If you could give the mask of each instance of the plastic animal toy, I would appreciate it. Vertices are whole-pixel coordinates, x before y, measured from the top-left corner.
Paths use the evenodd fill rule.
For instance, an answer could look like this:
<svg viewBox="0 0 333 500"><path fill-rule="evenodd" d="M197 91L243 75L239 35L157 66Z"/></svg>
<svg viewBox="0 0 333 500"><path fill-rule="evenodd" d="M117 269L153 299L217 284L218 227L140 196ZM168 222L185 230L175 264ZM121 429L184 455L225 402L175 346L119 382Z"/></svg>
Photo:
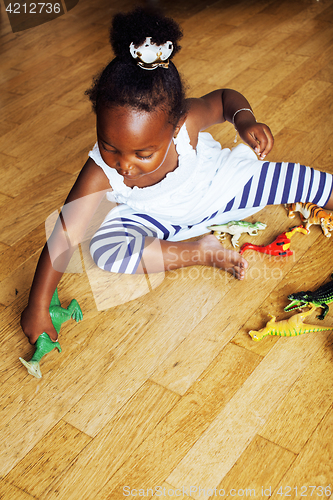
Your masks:
<svg viewBox="0 0 333 500"><path fill-rule="evenodd" d="M252 330L248 332L254 341L259 341L268 335L273 336L277 336L292 337L307 333L311 333L332 330L333 327L322 327L317 325L305 324L303 322L304 318L312 313L317 307L311 304L311 309L292 316L288 319L276 322L276 317L272 315L268 315L272 318L267 323L265 327L258 331Z"/></svg>
<svg viewBox="0 0 333 500"><path fill-rule="evenodd" d="M329 310L328 304L333 302L333 280L323 285L313 292L311 291L302 291L298 292L288 295L288 299L293 301L283 309L286 311L290 311L298 308L300 309L304 307L308 306L309 303L313 304L317 307L321 307L323 310L321 314L317 316L318 319L323 320L327 314ZM333 273L330 278L333 279Z"/></svg>
<svg viewBox="0 0 333 500"><path fill-rule="evenodd" d="M51 300L49 311L53 325L59 335L60 329L62 324L72 318L79 322L83 317L81 309L78 303L74 298L66 309L62 307L59 300L57 289L56 289ZM36 342L36 349L33 356L29 362L20 357L19 359L27 369L29 374L37 378L42 378L42 374L40 368L40 362L43 356L56 348L61 352L61 348L59 342L53 342L50 338L48 334L44 332L38 338Z"/></svg>
<svg viewBox="0 0 333 500"><path fill-rule="evenodd" d="M233 247L239 247L238 241L240 237L243 232L247 232L249 235L254 236L258 235L258 231L266 229L266 224L259 222L252 223L245 221L231 221L226 224L218 225L219 224L213 225L207 228L215 233L214 234L221 243L226 237L226 233L233 235L231 240Z"/></svg>
<svg viewBox="0 0 333 500"><path fill-rule="evenodd" d="M281 234L270 244L265 246L263 245L254 245L250 243L246 243L242 246L240 250L240 254L244 253L245 250L254 250L271 255L277 256L281 256L292 255L293 251L289 249L291 244L291 238L296 232L300 232L307 235L309 231L302 226L296 226Z"/></svg>
<svg viewBox="0 0 333 500"><path fill-rule="evenodd" d="M311 225L320 225L325 236L328 237L332 237L329 231L333 231L333 217L332 213L328 213L320 207L312 203L302 203L298 202L293 204L286 204L285 206L288 212L288 216L291 218L295 218L295 212L299 212L300 216L305 228L308 230Z"/></svg>

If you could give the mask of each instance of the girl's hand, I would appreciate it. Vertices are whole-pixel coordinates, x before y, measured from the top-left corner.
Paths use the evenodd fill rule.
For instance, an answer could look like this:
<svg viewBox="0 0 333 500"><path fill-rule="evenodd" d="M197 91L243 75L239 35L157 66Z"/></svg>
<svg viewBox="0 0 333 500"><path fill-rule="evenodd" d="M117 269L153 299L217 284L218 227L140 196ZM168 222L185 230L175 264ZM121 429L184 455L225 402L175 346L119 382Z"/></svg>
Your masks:
<svg viewBox="0 0 333 500"><path fill-rule="evenodd" d="M243 141L247 143L255 152L262 161L271 150L274 143L274 139L272 134L268 126L262 123L252 123L252 124L244 126L240 124L237 126L238 132Z"/></svg>
<svg viewBox="0 0 333 500"><path fill-rule="evenodd" d="M30 343L34 345L40 335L44 332L48 334L52 341L57 341L58 335L52 323L48 308L36 308L29 306L22 312L21 318L21 326L25 334L28 338Z"/></svg>

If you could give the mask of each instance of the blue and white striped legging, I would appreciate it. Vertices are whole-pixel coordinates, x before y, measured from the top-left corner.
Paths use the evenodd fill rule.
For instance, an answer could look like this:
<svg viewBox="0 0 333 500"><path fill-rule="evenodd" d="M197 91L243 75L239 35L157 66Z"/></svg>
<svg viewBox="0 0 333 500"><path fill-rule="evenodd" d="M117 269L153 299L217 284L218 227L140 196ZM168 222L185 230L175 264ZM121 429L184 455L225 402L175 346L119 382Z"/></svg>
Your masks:
<svg viewBox="0 0 333 500"><path fill-rule="evenodd" d="M222 224L231 220L238 220L256 212L267 205L273 205L298 202L311 202L323 207L328 202L333 188L333 174L325 173L296 163L283 163L263 162L260 170L251 178L240 192L216 212L206 217L194 226L174 225L164 220L154 218L146 214L128 210L125 216L116 215L103 222L93 237L90 244L90 251L94 261L101 269L118 273L135 274L141 259L146 237L150 237L173 241L186 239L207 232L207 226L216 223Z"/></svg>

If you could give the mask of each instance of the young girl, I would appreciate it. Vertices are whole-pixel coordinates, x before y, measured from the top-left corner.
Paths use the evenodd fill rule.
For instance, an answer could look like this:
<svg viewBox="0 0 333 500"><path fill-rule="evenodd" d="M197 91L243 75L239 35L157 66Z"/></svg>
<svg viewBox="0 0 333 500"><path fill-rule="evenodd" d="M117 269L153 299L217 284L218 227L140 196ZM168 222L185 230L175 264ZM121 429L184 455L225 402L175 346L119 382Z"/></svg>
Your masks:
<svg viewBox="0 0 333 500"><path fill-rule="evenodd" d="M88 92L97 116L97 142L71 190L53 233L43 250L35 273L28 304L22 315L21 326L33 345L43 331L54 341L58 338L49 315L49 305L54 291L77 245L82 241L89 222L105 194L119 205L109 213L91 241L91 254L96 264L104 270L121 273L144 273L149 262L149 273L199 264L219 267L234 274L236 278L243 280L248 263L238 252L224 249L213 235L207 235L196 241L182 241L207 233L207 226L245 218L269 204L276 204L308 201L333 209L332 176L295 163L272 163L263 161L273 146L273 136L265 124L257 123L249 103L240 93L229 89L217 90L197 99L185 99L183 86L177 70L171 60L180 48L181 31L174 21L141 9L137 9L131 13L115 15L111 30L111 44L116 56L106 67ZM200 132L211 126L225 121L232 122L244 142L231 151L220 146L209 134ZM161 247L155 246L156 239L160 239Z"/></svg>

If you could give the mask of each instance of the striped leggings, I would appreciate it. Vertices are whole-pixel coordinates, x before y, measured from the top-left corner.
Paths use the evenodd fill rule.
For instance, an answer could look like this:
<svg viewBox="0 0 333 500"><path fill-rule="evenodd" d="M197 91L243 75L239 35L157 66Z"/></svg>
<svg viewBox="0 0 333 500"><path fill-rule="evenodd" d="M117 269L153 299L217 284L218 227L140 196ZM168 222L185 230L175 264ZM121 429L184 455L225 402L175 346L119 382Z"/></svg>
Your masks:
<svg viewBox="0 0 333 500"><path fill-rule="evenodd" d="M323 207L328 202L333 188L333 174L326 173L295 163L285 163L263 162L261 168L247 183L234 198L230 200L216 212L206 217L195 225L174 225L164 220L154 218L144 213L138 213L130 209L120 216L110 214L92 238L90 245L90 251L94 261L101 269L118 273L135 274L141 259L146 237L175 241L187 239L207 232L207 226L214 224L222 224L232 220L240 220L258 211L266 205L274 205L298 202L311 202Z"/></svg>

